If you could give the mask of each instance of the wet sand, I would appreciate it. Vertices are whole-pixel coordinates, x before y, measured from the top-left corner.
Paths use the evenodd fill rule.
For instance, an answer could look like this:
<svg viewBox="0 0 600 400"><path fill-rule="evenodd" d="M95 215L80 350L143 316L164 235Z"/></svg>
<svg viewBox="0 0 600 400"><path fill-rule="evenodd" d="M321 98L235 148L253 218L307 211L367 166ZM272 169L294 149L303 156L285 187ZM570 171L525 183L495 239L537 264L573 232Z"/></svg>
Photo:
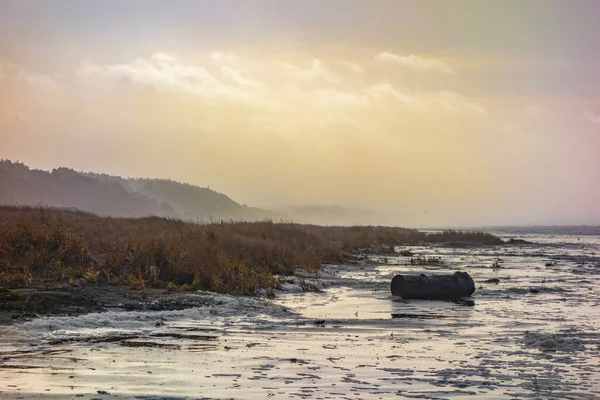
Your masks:
<svg viewBox="0 0 600 400"><path fill-rule="evenodd" d="M227 296L204 293L185 295L196 307L180 310L110 311L73 316L40 318L0 328L0 398L128 398L151 399L181 398L248 399L258 398L365 399L408 398L445 399L466 397L488 399L535 398L579 399L600 399L600 237L587 237L528 235L531 245L452 248L432 246L408 248L417 255L443 257L444 266L411 266L408 257L373 256L361 265L329 266L318 274L295 277L323 289L317 293L278 293L275 300ZM390 296L389 283L395 273L445 273L459 269L470 273L478 286L471 302L407 301ZM496 260L501 268L491 268ZM485 282L497 278L499 283Z"/></svg>

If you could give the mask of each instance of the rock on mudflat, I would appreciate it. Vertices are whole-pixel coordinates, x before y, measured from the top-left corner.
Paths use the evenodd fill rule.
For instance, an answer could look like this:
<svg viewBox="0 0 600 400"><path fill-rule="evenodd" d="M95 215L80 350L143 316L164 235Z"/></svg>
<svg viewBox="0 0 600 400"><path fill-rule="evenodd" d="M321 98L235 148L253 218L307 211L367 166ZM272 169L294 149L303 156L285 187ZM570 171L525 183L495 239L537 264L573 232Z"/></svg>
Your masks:
<svg viewBox="0 0 600 400"><path fill-rule="evenodd" d="M292 283L285 283L281 285L281 290L285 292L292 293L302 293L304 292L303 288L300 285Z"/></svg>
<svg viewBox="0 0 600 400"><path fill-rule="evenodd" d="M475 284L468 272L458 271L450 275L428 275L424 274L416 275L396 275L391 282L391 291L393 295L408 299L451 300L469 296L473 294L475 290Z"/></svg>

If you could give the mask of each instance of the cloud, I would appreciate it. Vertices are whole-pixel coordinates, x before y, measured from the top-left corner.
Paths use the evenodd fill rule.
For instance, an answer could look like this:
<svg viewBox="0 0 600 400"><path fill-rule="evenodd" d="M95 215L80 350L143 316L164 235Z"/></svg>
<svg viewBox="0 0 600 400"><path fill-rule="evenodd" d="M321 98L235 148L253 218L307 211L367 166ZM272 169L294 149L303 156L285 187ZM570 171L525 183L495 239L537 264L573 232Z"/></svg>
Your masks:
<svg viewBox="0 0 600 400"><path fill-rule="evenodd" d="M238 71L233 68L226 66L222 66L220 69L221 73L224 77L228 78L235 83L242 86L248 86L253 87L257 89L262 89L262 86L257 82L251 79L245 77Z"/></svg>
<svg viewBox="0 0 600 400"><path fill-rule="evenodd" d="M409 109L414 110L424 110L426 107L424 103L417 97L403 94L394 89L391 84L387 83L382 83L374 85L367 88L367 93L372 96L379 99L386 99L384 98L392 99L397 101Z"/></svg>
<svg viewBox="0 0 600 400"><path fill-rule="evenodd" d="M429 93L420 93L402 92L395 89L390 83L381 83L367 87L367 93L373 97L379 99L391 99L399 103L411 111L428 112L440 114L485 115L486 111L481 105L472 102L462 95L458 93L444 91Z"/></svg>
<svg viewBox="0 0 600 400"><path fill-rule="evenodd" d="M215 51L214 51L210 53L210 56L214 61L222 63L232 63L236 61L236 57L234 55L230 54L226 54L221 52Z"/></svg>
<svg viewBox="0 0 600 400"><path fill-rule="evenodd" d="M0 61L0 81L3 81L7 83L11 83L43 91L52 91L59 88L59 83L53 78L43 73L31 72L19 65L9 62L4 62Z"/></svg>
<svg viewBox="0 0 600 400"><path fill-rule="evenodd" d="M356 73L361 74L365 72L364 68L359 64L355 62L345 61L344 61L340 63L352 71Z"/></svg>
<svg viewBox="0 0 600 400"><path fill-rule="evenodd" d="M17 78L19 81L24 82L28 85L34 87L44 90L54 90L58 88L58 83L54 79L47 75L43 74L35 73L31 73L23 69L18 72Z"/></svg>
<svg viewBox="0 0 600 400"><path fill-rule="evenodd" d="M581 118L593 124L600 125L600 115L595 114L592 112L588 110L585 111L580 114L580 118Z"/></svg>
<svg viewBox="0 0 600 400"><path fill-rule="evenodd" d="M151 56L152 57L150 58L159 63L172 63L176 61L176 58L170 55L163 53L156 53Z"/></svg>
<svg viewBox="0 0 600 400"><path fill-rule="evenodd" d="M371 103L368 97L360 93L348 91L341 91L329 88L325 89L320 89L315 92L315 101L311 103L317 106L322 107L360 108L369 107Z"/></svg>
<svg viewBox="0 0 600 400"><path fill-rule="evenodd" d="M300 113L316 110L325 114L311 116L316 119L326 118L326 112L335 112L337 119L359 119L364 117L355 113L357 109L368 110L400 110L405 112L466 115L482 115L487 113L482 106L469 100L462 94L449 91L420 91L404 87L395 76L388 76L368 62L361 65L353 61L335 61L328 62L302 54L277 54L255 58L248 55L244 58L220 52L208 52L191 61L185 61L175 56L161 52L126 63L114 64L97 64L89 61L83 62L76 74L87 79L111 82L118 84L123 82L150 87L159 92L181 93L211 101L232 101L264 106L266 111ZM415 56L399 57L389 53L382 53L375 57L385 61L390 59L423 70L451 71L442 63L433 59L423 59Z"/></svg>
<svg viewBox="0 0 600 400"><path fill-rule="evenodd" d="M387 52L378 53L373 59L378 62L396 65L417 71L428 72L439 72L447 74L457 74L448 65L441 61L433 58L423 58L415 55L401 56Z"/></svg>
<svg viewBox="0 0 600 400"><path fill-rule="evenodd" d="M329 84L341 82L341 77L325 66L323 62L318 59L313 59L309 68L305 68L289 63L282 63L281 66L291 79L299 81L310 82L322 81Z"/></svg>
<svg viewBox="0 0 600 400"><path fill-rule="evenodd" d="M472 102L462 95L458 93L445 91L441 91L434 101L439 104L444 111L451 113L466 114L481 115L486 114L486 110L480 105Z"/></svg>
<svg viewBox="0 0 600 400"><path fill-rule="evenodd" d="M99 65L89 61L85 61L78 70L77 75L90 79L100 79L112 81L126 81L152 87L158 91L182 93L205 98L216 99L226 99L248 101L260 101L261 95L261 86L251 78L243 76L240 72L229 66L221 66L218 70L210 71L205 66L186 63L181 61L175 57L162 53L157 53L148 58L140 58L128 64L119 64Z"/></svg>

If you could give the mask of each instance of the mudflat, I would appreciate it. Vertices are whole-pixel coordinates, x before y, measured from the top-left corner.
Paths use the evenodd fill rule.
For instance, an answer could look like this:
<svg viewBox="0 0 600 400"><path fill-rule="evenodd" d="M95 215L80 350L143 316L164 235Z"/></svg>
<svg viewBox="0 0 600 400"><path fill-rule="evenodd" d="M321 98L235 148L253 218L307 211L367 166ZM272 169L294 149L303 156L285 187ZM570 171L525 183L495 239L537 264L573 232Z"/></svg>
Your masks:
<svg viewBox="0 0 600 400"><path fill-rule="evenodd" d="M444 399L465 396L487 399L535 398L596 399L600 396L600 310L599 261L600 237L530 234L523 237L531 243L514 246L446 247L439 245L397 247L397 255L371 256L357 264L327 265L317 273L298 272L273 299L202 292L184 293L150 293L146 299L129 299L102 286L86 288L94 305L104 309L79 314L22 319L0 327L0 398L114 398L161 399L184 398L238 399L289 398L407 398ZM476 282L476 291L468 302L405 300L391 296L389 284L395 274L421 272L446 274L458 270L467 271ZM415 265L410 258L439 257L435 265ZM299 292L296 287L314 288L315 292ZM407 249L413 256L399 255ZM127 309L126 301L136 305Z"/></svg>

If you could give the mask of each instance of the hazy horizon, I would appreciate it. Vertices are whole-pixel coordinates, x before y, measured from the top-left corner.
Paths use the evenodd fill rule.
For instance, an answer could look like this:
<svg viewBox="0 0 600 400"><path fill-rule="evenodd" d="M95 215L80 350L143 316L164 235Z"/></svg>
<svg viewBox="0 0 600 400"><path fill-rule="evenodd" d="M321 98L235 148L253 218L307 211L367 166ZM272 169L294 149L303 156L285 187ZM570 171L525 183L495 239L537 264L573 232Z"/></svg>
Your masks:
<svg viewBox="0 0 600 400"><path fill-rule="evenodd" d="M599 3L595 1L372 1L141 1L6 1L0 5L0 157L45 170L61 167L122 176L170 179L216 190L244 205L267 208L289 205L336 205L377 211L389 217L390 225L417 226L600 225L600 57L597 50Z"/></svg>

